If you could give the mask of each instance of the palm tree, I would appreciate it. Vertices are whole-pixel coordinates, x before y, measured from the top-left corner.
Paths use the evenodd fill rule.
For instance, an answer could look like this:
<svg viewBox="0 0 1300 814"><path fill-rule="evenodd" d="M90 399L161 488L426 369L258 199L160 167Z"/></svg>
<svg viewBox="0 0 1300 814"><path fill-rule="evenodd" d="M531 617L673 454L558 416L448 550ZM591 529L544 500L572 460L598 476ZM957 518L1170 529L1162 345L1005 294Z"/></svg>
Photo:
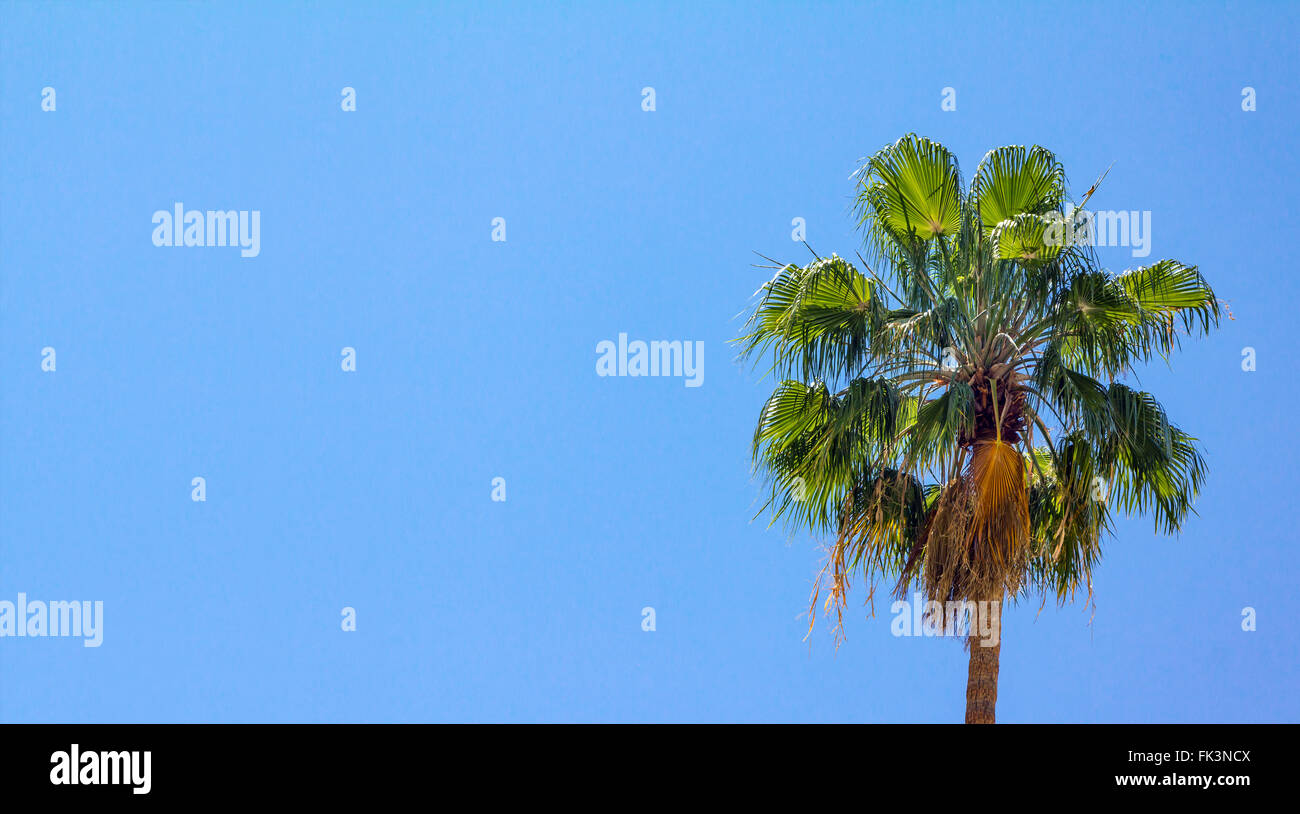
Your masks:
<svg viewBox="0 0 1300 814"><path fill-rule="evenodd" d="M1065 604L1083 587L1092 596L1092 572L1114 511L1153 517L1157 532L1178 532L1205 477L1205 463L1191 436L1170 422L1157 399L1122 382L1138 366L1177 350L1182 336L1206 333L1220 321L1220 303L1197 269L1169 259L1113 276L1100 267L1086 231L1072 229L1095 184L1074 209L1067 201L1064 169L1052 153L1040 147L1007 146L987 153L966 189L955 157L939 143L910 134L865 160L857 173L856 209L870 261L858 254L860 268L836 255L802 265L771 265L776 274L760 290L740 342L744 357L769 360L779 383L761 411L753 441L754 461L771 490L763 509L792 528L827 536L829 557L812 596L813 621L826 575L830 586L823 608L841 617L850 576L859 572L871 585L888 576L900 598L914 588L931 601L984 610L980 623L1000 626L1001 602L1034 594ZM1001 633L981 637L970 620L966 722L994 722Z"/></svg>

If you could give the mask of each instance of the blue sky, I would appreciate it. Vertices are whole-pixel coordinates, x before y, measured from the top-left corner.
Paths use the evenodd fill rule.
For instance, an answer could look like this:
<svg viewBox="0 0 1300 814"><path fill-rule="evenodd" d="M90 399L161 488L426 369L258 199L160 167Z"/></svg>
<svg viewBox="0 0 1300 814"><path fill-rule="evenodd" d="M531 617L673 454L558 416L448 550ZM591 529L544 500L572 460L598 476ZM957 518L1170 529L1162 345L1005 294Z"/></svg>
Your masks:
<svg viewBox="0 0 1300 814"><path fill-rule="evenodd" d="M892 637L887 604L868 619L856 584L839 650L823 624L805 642L807 597L821 558L815 542L751 521L759 494L747 460L751 430L771 382L733 360L737 318L766 276L751 252L802 262L807 252L789 237L795 216L820 254L859 248L849 211L857 160L912 130L953 148L967 177L990 147L1042 143L1063 160L1076 198L1113 163L1090 208L1152 211L1152 255L1198 264L1233 311L1221 330L1140 379L1205 446L1212 476L1182 536L1154 537L1149 519L1120 522L1095 579L1095 607L1022 604L1005 619L998 720L1015 722L1299 721L1300 616L1293 497L1300 489L1293 405L1298 250L1291 221L1298 169L1296 12L1284 4L849 4L5 4L0 24L0 599L103 600L103 646L56 638L0 638L0 722L501 721L961 721L967 656L954 639ZM151 215L180 201L192 208L261 211L261 252L153 246ZM618 335L704 342L703 386L672 378L597 377L595 345ZM1099 250L1113 271L1146 263L1120 247ZM341 631L341 608L356 608L357 631ZM356 112L341 111L341 88L356 88ZM356 372L341 371L341 348L356 348ZM192 477L206 478L206 502L191 501ZM1258 370L1241 371L1243 347L1256 348ZM1257 609L1258 630L1241 630L1242 608ZM41 370L42 347L56 348L56 371ZM42 87L56 89L56 111L41 110ZM1245 86L1256 88L1257 111L1240 109ZM957 110L940 110L942 88L955 89ZM494 477L506 479L507 500L491 500ZM641 630L645 606L656 609L656 631ZM655 88L655 111L642 110L643 87ZM491 240L496 217L507 222L505 242Z"/></svg>

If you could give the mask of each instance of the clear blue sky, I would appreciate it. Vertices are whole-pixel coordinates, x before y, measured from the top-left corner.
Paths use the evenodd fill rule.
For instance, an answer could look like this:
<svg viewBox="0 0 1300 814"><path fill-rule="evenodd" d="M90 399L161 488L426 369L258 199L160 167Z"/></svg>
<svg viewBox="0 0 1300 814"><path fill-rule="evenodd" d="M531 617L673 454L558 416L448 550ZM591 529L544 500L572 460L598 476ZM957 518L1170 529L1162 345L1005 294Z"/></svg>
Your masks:
<svg viewBox="0 0 1300 814"><path fill-rule="evenodd" d="M0 638L0 721L922 721L961 721L967 657L956 640L892 637L887 604L868 620L856 584L839 652L823 625L805 642L807 596L821 556L813 541L756 523L747 444L770 381L735 363L728 341L764 272L751 252L803 261L790 221L801 216L816 250L850 255L860 244L848 212L856 160L912 130L955 150L967 176L992 146L1041 143L1062 157L1076 197L1113 163L1090 208L1152 211L1152 255L1200 265L1236 318L1140 380L1205 447L1212 477L1182 537L1154 537L1149 520L1121 521L1096 576L1096 607L1021 605L1005 621L999 721L1300 721L1296 425L1297 178L1297 15L1287 4L908 4L448 4L4 3L0 8L0 598L103 600L104 645L54 638ZM152 246L152 214L179 201L196 208L260 210L262 252ZM703 341L704 385L688 389L680 378L598 378L595 345L618 337ZM1115 271L1145 262L1116 247L1101 254ZM1242 347L1257 348L1258 371L1241 371ZM342 87L356 88L357 112L340 110ZM342 347L356 348L357 372L340 370ZM207 502L190 500L194 476L206 477ZM356 608L358 630L341 631L342 607ZM956 89L957 111L940 111L942 88ZM491 501L492 478L506 478L507 501ZM1258 110L1241 111L1244 86L1256 88ZM1258 630L1241 631L1245 606L1257 609ZM57 349L57 371L40 369L45 346ZM491 241L494 217L506 218L507 241ZM41 111L44 86L56 88L56 111ZM656 631L641 630L644 606L656 608ZM656 88L656 111L641 110L645 86Z"/></svg>

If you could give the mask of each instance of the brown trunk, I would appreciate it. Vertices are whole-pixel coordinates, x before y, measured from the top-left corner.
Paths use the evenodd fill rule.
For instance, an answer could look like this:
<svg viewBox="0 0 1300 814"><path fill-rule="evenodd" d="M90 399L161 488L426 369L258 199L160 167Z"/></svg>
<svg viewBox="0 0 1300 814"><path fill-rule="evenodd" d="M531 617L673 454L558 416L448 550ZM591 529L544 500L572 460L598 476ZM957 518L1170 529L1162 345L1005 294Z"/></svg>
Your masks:
<svg viewBox="0 0 1300 814"><path fill-rule="evenodd" d="M1000 605L998 601L996 610L988 614L981 622L988 634L988 641L997 643L984 645L985 637L972 619L971 635L968 640L969 648L969 660L965 723L970 724L994 724L995 720L1001 639Z"/></svg>

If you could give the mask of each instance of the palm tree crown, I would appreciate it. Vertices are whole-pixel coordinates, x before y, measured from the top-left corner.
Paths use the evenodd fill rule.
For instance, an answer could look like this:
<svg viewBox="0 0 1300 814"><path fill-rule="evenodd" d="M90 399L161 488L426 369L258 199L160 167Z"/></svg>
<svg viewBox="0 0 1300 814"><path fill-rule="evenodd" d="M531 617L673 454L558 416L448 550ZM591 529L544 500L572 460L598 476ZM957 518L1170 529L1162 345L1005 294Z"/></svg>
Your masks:
<svg viewBox="0 0 1300 814"><path fill-rule="evenodd" d="M782 265L762 288L739 343L746 357L770 359L779 384L762 408L752 444L755 463L771 488L765 510L794 526L831 536L827 607L842 608L850 574L892 578L899 596L915 586L931 600L998 600L1035 591L1065 603L1082 587L1091 593L1091 575L1114 510L1151 516L1160 532L1178 531L1205 476L1205 463L1191 436L1170 422L1155 397L1122 383L1135 367L1176 350L1183 335L1206 333L1221 317L1218 299L1196 268L1170 259L1114 275L1102 269L1090 244L1070 240L1062 225L1071 223L1063 168L1054 155L1041 147L1006 146L987 153L966 188L954 155L934 141L910 134L865 160L857 173L856 209L869 257L856 265L834 254L802 266Z"/></svg>

